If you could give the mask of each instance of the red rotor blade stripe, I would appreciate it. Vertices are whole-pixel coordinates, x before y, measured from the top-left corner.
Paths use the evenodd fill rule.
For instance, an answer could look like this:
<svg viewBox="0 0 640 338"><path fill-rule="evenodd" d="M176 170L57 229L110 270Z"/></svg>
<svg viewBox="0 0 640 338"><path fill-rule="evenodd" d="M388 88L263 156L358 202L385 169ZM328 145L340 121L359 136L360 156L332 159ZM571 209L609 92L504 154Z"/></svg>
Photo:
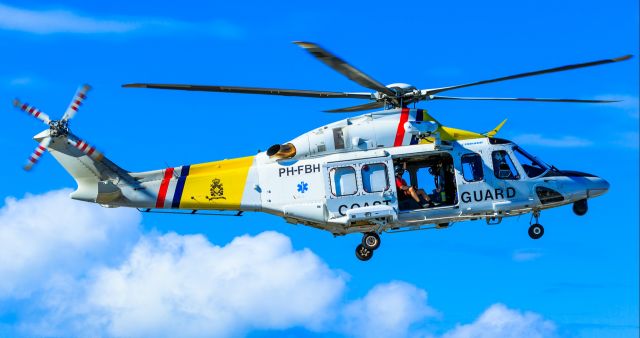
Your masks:
<svg viewBox="0 0 640 338"><path fill-rule="evenodd" d="M88 85L84 85L78 89L68 108L63 117L65 121L73 117L83 103L86 98L86 92L92 88Z"/></svg>
<svg viewBox="0 0 640 338"><path fill-rule="evenodd" d="M88 156L95 160L99 161L104 157L102 153L100 152L94 147L90 145L86 142L82 140L77 140L73 145Z"/></svg>
<svg viewBox="0 0 640 338"><path fill-rule="evenodd" d="M50 120L48 115L47 115L37 108L27 103L23 103L19 102L17 99L13 102L19 109L40 120L48 124Z"/></svg>
<svg viewBox="0 0 640 338"><path fill-rule="evenodd" d="M49 146L51 140L50 138L46 138L42 140L42 141L36 148L33 153L32 153L28 159L28 161L23 168L28 171L29 170L37 163L40 158L46 151L48 146Z"/></svg>

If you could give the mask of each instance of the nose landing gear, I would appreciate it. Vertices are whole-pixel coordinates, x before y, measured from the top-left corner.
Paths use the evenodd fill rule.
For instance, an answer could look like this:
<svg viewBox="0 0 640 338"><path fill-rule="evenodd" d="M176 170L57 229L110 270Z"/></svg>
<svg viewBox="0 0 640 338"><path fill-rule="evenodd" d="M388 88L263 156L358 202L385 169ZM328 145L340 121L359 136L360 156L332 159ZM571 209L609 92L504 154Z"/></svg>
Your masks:
<svg viewBox="0 0 640 338"><path fill-rule="evenodd" d="M588 206L587 199L585 199L574 202L573 207L573 211L576 215L581 216L585 215L586 214L588 210Z"/></svg>
<svg viewBox="0 0 640 338"><path fill-rule="evenodd" d="M359 260L363 261L367 261L371 259L375 250L380 247L380 238L378 234L374 232L371 232L363 234L362 243L356 247L356 256Z"/></svg>
<svg viewBox="0 0 640 338"><path fill-rule="evenodd" d="M540 211L533 211L532 220L532 222L535 217L535 223L531 224L528 230L528 234L532 239L536 240L540 238L544 235L544 228L541 224L537 223L539 222Z"/></svg>

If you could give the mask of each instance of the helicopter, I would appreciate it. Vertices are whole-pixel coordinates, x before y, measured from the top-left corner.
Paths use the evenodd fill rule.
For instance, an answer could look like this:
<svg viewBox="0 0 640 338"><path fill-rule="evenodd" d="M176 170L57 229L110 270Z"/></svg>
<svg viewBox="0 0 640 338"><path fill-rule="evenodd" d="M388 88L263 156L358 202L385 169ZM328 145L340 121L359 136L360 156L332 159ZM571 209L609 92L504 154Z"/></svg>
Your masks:
<svg viewBox="0 0 640 338"><path fill-rule="evenodd" d="M33 137L39 143L24 168L29 171L47 150L77 182L77 189L69 195L73 199L99 204L105 207L132 207L144 212L225 215L239 216L246 212L265 212L282 218L288 223L304 225L327 231L336 236L359 233L363 236L355 249L356 258L368 261L381 244L381 235L387 233L448 228L454 223L471 220L484 220L489 224L499 224L503 218L531 213L528 235L534 240L543 237L544 229L539 220L542 210L572 204L575 215L584 216L588 210L588 199L604 195L610 184L604 179L588 173L559 169L530 154L514 142L496 137L506 120L491 130L482 133L443 126L427 110L415 108L417 102L435 100L477 100L543 102L608 103L617 101L541 98L462 97L438 95L451 90L628 60L632 55L535 71L452 86L422 89L403 83L384 85L315 43L294 42L326 65L372 92L343 92L269 88L176 84L130 83L122 87L327 98L349 98L370 101L364 104L329 110L333 113L351 113L378 109L321 126L286 142L274 145L256 155L142 172L131 172L115 164L94 147L71 132L68 121L76 115L91 88L86 84L79 88L61 119L54 120L32 105L15 100L14 105L47 125L47 129Z"/></svg>

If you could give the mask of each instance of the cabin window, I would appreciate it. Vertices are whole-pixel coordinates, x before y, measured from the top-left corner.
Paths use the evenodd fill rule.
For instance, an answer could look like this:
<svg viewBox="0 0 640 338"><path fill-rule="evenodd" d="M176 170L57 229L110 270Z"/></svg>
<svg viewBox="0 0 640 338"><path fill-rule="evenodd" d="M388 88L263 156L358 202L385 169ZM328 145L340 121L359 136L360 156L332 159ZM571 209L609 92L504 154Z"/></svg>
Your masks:
<svg viewBox="0 0 640 338"><path fill-rule="evenodd" d="M502 150L492 152L493 167L495 176L500 179L516 180L520 178L519 174L513 162L507 152Z"/></svg>
<svg viewBox="0 0 640 338"><path fill-rule="evenodd" d="M483 163L480 155L475 153L470 154L464 154L461 158L462 171L464 180L468 182L475 182L483 180Z"/></svg>
<svg viewBox="0 0 640 338"><path fill-rule="evenodd" d="M382 163L363 165L361 171L362 180L364 189L367 193L380 192L387 190L389 188L388 173L386 165Z"/></svg>
<svg viewBox="0 0 640 338"><path fill-rule="evenodd" d="M343 149L345 149L345 142L343 132L344 131L340 128L333 129L334 146L336 150Z"/></svg>
<svg viewBox="0 0 640 338"><path fill-rule="evenodd" d="M355 169L351 167L340 167L331 169L330 174L331 190L334 196L341 196L352 195L357 192L356 173Z"/></svg>
<svg viewBox="0 0 640 338"><path fill-rule="evenodd" d="M513 149L515 155L518 161L522 167L528 177L532 178L537 177L541 175L549 169L549 167L516 145Z"/></svg>

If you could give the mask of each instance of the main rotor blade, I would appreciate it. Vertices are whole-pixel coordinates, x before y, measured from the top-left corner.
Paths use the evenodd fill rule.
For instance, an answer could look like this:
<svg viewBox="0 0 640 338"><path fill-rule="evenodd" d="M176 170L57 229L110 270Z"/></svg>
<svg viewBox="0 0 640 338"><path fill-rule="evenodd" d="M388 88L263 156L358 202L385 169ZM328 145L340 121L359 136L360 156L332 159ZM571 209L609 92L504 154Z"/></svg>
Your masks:
<svg viewBox="0 0 640 338"><path fill-rule="evenodd" d="M232 93L251 94L278 95L283 96L313 97L316 98L344 98L367 99L375 99L372 93L331 92L327 91L298 90L292 89L269 88L247 87L221 86L199 85L177 84L160 84L140 83L124 84L122 87L129 88L142 88L165 89L178 90L197 91L220 92Z"/></svg>
<svg viewBox="0 0 640 338"><path fill-rule="evenodd" d="M329 52L318 45L313 43L298 41L294 41L293 43L303 48L316 58L330 67L347 77L351 80L365 87L385 94L392 97L396 96L395 92L349 64L335 55Z"/></svg>
<svg viewBox="0 0 640 338"><path fill-rule="evenodd" d="M37 163L39 159L47 149L51 141L51 137L45 137L36 148L29 158L27 162L23 168L27 171L31 170L33 166Z"/></svg>
<svg viewBox="0 0 640 338"><path fill-rule="evenodd" d="M77 112L80 106L86 98L86 93L92 88L86 84L78 88L74 96L65 113L62 118L62 121L67 121L72 118Z"/></svg>
<svg viewBox="0 0 640 338"><path fill-rule="evenodd" d="M385 103L383 102L372 102L366 104L348 107L336 109L328 110L323 111L325 112L332 113L353 112L369 110L380 108L384 107Z"/></svg>
<svg viewBox="0 0 640 338"><path fill-rule="evenodd" d="M608 103L621 102L618 100L593 100L571 99L540 98L506 98L484 97L462 97L440 96L431 95L429 98L431 100L470 100L493 101L517 101L540 102L558 102L581 103Z"/></svg>
<svg viewBox="0 0 640 338"><path fill-rule="evenodd" d="M569 70L594 66L624 61L630 59L633 55L626 55L617 58L607 59L596 61L577 64L569 65L542 70L524 73L497 78L459 85L437 88L422 90L421 93L424 96L440 93L446 91L468 87L485 84L510 80L527 77L534 76L556 72L566 71Z"/></svg>
<svg viewBox="0 0 640 338"><path fill-rule="evenodd" d="M18 100L19 99L14 99L13 103L15 107L31 115L40 120L44 123L48 125L49 125L50 121L51 121L48 115L44 113L35 107L27 103L23 103Z"/></svg>

